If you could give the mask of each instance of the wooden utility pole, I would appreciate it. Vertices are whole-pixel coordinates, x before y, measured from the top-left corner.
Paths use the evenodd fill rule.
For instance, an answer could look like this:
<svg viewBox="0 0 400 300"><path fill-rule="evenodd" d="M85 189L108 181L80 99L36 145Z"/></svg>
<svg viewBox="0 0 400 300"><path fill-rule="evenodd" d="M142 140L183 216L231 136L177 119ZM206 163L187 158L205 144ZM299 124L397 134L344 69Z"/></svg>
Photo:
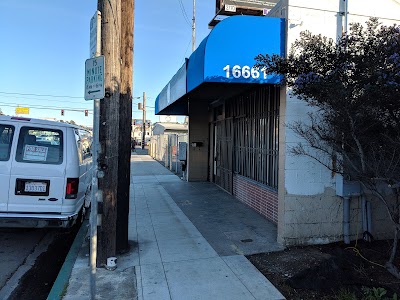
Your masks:
<svg viewBox="0 0 400 300"><path fill-rule="evenodd" d="M99 167L100 171L99 180L99 190L102 190L102 196L103 202L99 204L99 213L101 216L101 220L98 232L97 263L97 268L106 265L107 258L115 256L116 252L116 230L117 208L118 165L119 142L119 121L119 107L120 89L121 85L120 80L120 71L121 63L120 59L121 7L121 0L98 0L98 9L101 13L102 17L101 28L101 51L105 58L104 76L105 94L105 98L101 100L100 109L99 144L100 142Z"/></svg>
<svg viewBox="0 0 400 300"><path fill-rule="evenodd" d="M143 104L142 108L143 112L143 118L142 135L142 149L144 149L145 145L146 127L146 94L147 93L143 92Z"/></svg>
<svg viewBox="0 0 400 300"><path fill-rule="evenodd" d="M118 182L117 205L117 229L116 248L117 252L125 252L129 249L128 238L129 205L130 175L131 140L132 122L132 89L133 67L133 52L134 6L134 0L121 0L121 86L119 112L119 149L118 170L119 178Z"/></svg>

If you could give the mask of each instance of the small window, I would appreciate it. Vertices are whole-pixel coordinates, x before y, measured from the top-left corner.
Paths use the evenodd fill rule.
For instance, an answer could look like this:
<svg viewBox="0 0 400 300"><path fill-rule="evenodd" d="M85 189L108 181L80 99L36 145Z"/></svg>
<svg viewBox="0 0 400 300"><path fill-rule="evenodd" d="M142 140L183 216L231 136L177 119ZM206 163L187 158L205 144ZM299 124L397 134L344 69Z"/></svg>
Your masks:
<svg viewBox="0 0 400 300"><path fill-rule="evenodd" d="M83 156L82 149L81 141L80 139L79 132L76 128L74 131L74 134L77 147L77 151L78 155L79 164L82 164L83 160Z"/></svg>
<svg viewBox="0 0 400 300"><path fill-rule="evenodd" d="M14 126L2 124L0 124L0 161L8 161L10 156L12 142L13 140L14 130Z"/></svg>
<svg viewBox="0 0 400 300"><path fill-rule="evenodd" d="M79 134L81 143L82 151L82 155L83 159L91 158L92 154L91 155L92 141L92 136L89 132L85 130L79 129Z"/></svg>
<svg viewBox="0 0 400 300"><path fill-rule="evenodd" d="M16 161L26 163L55 164L61 164L63 161L63 135L61 130L55 130L47 128L21 127L17 149Z"/></svg>

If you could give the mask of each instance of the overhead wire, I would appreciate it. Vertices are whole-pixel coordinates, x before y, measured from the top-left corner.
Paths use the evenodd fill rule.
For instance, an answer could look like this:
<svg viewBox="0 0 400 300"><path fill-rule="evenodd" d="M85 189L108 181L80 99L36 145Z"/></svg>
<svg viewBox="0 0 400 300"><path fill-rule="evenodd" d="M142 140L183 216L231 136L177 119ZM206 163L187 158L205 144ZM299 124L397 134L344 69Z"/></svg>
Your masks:
<svg viewBox="0 0 400 300"><path fill-rule="evenodd" d="M76 98L80 98L83 100L81 101L76 101L70 100L66 101L60 100L56 100L56 103L77 103L81 104L88 103L92 103L85 100L81 97L67 96L44 95L36 94L30 94L14 93L10 93L0 92L0 101L2 97L9 98L19 99L22 101L12 102L7 102L7 104L24 105L24 101L30 100L43 101L54 102L54 99L35 98L31 97L25 97L26 94L27 95L33 95L41 97L41 96L46 97L57 97L72 98L72 99ZM15 95L19 95L24 96L23 98ZM31 105L31 103L27 103L26 105ZM132 97L132 99L138 98L136 97ZM1 95L4 94L6 95Z"/></svg>
<svg viewBox="0 0 400 300"><path fill-rule="evenodd" d="M84 110L88 110L88 108L84 108L80 107L79 108L75 107L64 107L54 106L36 105L25 105L28 106L30 108L41 108L45 109L49 108L60 109L75 109ZM19 104L13 104L2 102L0 102L0 105L5 106L7 105L13 107L20 107L23 105Z"/></svg>
<svg viewBox="0 0 400 300"><path fill-rule="evenodd" d="M67 101L59 100L57 99L56 101L53 99L35 98L31 97L26 97L7 95L0 95L0 99L3 98L10 98L19 99L18 103L20 103L20 101L34 100L37 101L44 101L60 103L77 103L82 104L87 101L84 100L80 101L69 100Z"/></svg>
<svg viewBox="0 0 400 300"><path fill-rule="evenodd" d="M83 97L63 95L59 95L43 94L24 93L10 92L6 92L0 91L0 94L12 95L29 96L47 97L60 98L70 98L79 99L83 99Z"/></svg>
<svg viewBox="0 0 400 300"><path fill-rule="evenodd" d="M24 96L45 97L61 98L76 99L82 99L82 101L68 101L56 100L56 103L78 103L83 104L87 101L82 97L67 95L40 94L33 93L29 93L9 92L0 91L0 97L2 97L19 99L22 101L12 102L0 102L0 105L4 107L11 107L15 108L19 107L26 106L33 109L50 110L59 110L74 111L81 112L86 110L92 113L93 109L83 108L64 107L54 106L47 106L28 103L23 103L27 100L44 101L55 101L52 99L37 98L27 97ZM143 96L134 96L131 100L137 99L141 99ZM153 97L147 95L147 99L152 99ZM146 106L146 108L155 108L150 106ZM22 96L25 98L21 99L21 98L17 96ZM132 104L138 104L137 102Z"/></svg>
<svg viewBox="0 0 400 300"><path fill-rule="evenodd" d="M192 42L191 39L190 39L185 51L183 58L179 66L179 69L181 67L186 57L186 54L191 43Z"/></svg>
<svg viewBox="0 0 400 300"><path fill-rule="evenodd" d="M39 109L46 110L46 109L53 110L62 110L77 111L81 112L86 110L90 112L94 110L93 109L81 108L62 107L58 107L40 106L31 106L30 104L29 108L35 109ZM18 108L18 107L22 107L21 105L9 104L2 104L2 102L0 102L0 104L1 106ZM156 108L151 106L146 106L147 110L153 111ZM132 109L135 111L140 111L138 110Z"/></svg>
<svg viewBox="0 0 400 300"><path fill-rule="evenodd" d="M180 5L181 10L185 20L190 27L192 27L192 24L189 20L189 18L187 14L184 6L182 0L178 0L178 1ZM180 68L184 61L185 60L187 51L190 45L192 40L190 39L185 51L183 58L179 66L178 67Z"/></svg>
<svg viewBox="0 0 400 300"><path fill-rule="evenodd" d="M182 2L182 0L178 0L178 2L180 6L182 14L185 20L189 26L193 26L192 25L190 22L188 17L184 6Z"/></svg>
<svg viewBox="0 0 400 300"><path fill-rule="evenodd" d="M69 108L65 108L47 107L29 107L33 109L44 110L56 110L58 111L63 110L67 111L84 112L86 110L89 112L93 111L89 109L82 109ZM10 107L17 108L22 106L10 105L0 105L3 107Z"/></svg>

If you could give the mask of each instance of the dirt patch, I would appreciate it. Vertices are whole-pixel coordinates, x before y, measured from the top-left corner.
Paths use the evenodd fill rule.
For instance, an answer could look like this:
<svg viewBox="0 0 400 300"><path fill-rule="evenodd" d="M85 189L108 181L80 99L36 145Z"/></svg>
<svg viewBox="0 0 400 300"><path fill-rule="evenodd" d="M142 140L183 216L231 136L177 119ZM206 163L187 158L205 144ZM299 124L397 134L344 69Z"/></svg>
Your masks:
<svg viewBox="0 0 400 300"><path fill-rule="evenodd" d="M378 265L384 265L390 254L392 241L376 241L369 243L360 240L357 244L345 245L341 243L335 243L326 245L299 247L294 247L278 252L256 254L247 257L281 292L288 300L293 299L338 299L339 294L344 292L355 295L357 299L362 299L364 295L363 288L384 288L387 292L386 297L391 297L395 292L400 297L400 281L387 272L384 268ZM398 251L396 266L400 267L400 251Z"/></svg>

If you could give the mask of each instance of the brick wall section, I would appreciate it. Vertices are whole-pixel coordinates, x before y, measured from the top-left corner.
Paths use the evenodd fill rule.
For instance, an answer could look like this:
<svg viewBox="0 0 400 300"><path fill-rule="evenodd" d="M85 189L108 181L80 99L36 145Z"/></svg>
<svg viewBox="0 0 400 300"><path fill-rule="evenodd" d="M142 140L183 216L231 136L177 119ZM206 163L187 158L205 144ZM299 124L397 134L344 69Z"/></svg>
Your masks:
<svg viewBox="0 0 400 300"><path fill-rule="evenodd" d="M257 182L242 176L235 174L233 177L233 193L236 198L242 202L249 206L268 219L276 224L278 223L278 192L275 190Z"/></svg>

